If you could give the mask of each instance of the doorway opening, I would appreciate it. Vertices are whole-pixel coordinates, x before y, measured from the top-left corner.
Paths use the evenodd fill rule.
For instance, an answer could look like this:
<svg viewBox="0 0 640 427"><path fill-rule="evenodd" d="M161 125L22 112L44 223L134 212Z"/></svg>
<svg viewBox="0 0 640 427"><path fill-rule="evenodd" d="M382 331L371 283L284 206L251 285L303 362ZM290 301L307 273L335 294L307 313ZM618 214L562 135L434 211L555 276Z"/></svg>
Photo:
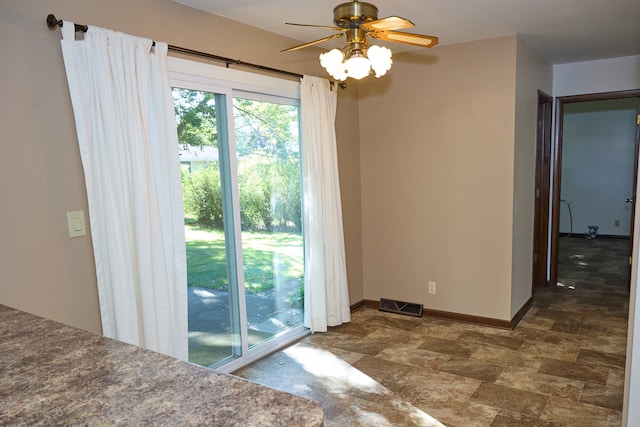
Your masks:
<svg viewBox="0 0 640 427"><path fill-rule="evenodd" d="M574 285L562 282L568 280L558 275L563 246L570 246L568 239L594 240L622 239L625 251L621 259L628 265L631 259L631 240L635 205L634 200L638 155L638 126L636 118L640 115L640 90L562 97L556 100L556 137L553 196L552 202L550 268L548 285ZM628 288L630 267L626 266L626 284ZM625 126L617 126L618 122L624 122ZM567 256L585 256L578 254L570 254ZM563 260L565 264L572 261Z"/></svg>

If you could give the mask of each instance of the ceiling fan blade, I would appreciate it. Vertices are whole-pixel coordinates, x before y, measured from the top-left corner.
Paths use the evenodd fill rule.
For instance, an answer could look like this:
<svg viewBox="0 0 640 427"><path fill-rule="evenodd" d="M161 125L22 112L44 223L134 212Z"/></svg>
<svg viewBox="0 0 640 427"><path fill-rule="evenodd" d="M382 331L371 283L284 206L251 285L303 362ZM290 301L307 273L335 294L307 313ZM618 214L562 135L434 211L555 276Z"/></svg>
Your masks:
<svg viewBox="0 0 640 427"><path fill-rule="evenodd" d="M333 26L321 25L307 24L293 23L285 22L285 25L300 26L307 27L322 28L326 28L339 31L346 31L346 29Z"/></svg>
<svg viewBox="0 0 640 427"><path fill-rule="evenodd" d="M337 33L339 34L334 34L323 38L321 39L310 42L292 47L281 51L282 52L292 51L300 49L318 44L327 41L341 37L345 34L343 33Z"/></svg>
<svg viewBox="0 0 640 427"><path fill-rule="evenodd" d="M375 31L370 33L370 36L379 39L392 42L396 42L429 48L436 46L438 43L438 37L409 33L394 31Z"/></svg>
<svg viewBox="0 0 640 427"><path fill-rule="evenodd" d="M414 23L402 17L394 16L388 17L372 21L362 23L361 27L367 30L383 31L410 28L414 27Z"/></svg>

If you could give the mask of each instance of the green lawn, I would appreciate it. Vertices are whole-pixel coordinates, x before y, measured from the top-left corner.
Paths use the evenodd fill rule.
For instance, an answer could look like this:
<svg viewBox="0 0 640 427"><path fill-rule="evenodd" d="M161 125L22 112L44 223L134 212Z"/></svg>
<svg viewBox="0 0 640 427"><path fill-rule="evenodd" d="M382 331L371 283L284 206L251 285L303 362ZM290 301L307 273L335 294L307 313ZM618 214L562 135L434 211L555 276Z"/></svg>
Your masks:
<svg viewBox="0 0 640 427"><path fill-rule="evenodd" d="M302 279L304 270L302 239L301 234L288 233L250 232L244 231L242 235L245 287L247 292L259 292L273 288L275 281L284 282L297 279ZM226 255L224 233L220 230L193 225L185 225L188 285L207 288L226 289L228 285Z"/></svg>

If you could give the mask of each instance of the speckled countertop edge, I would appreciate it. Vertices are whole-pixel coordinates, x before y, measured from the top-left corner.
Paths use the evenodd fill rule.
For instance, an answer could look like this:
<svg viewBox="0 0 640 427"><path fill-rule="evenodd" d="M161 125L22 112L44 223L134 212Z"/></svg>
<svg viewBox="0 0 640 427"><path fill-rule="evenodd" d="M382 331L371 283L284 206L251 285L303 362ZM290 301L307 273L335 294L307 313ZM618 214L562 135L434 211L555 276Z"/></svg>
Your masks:
<svg viewBox="0 0 640 427"><path fill-rule="evenodd" d="M243 380L167 356L107 338L7 307L0 304L0 425L176 425L323 426L323 410L319 403Z"/></svg>

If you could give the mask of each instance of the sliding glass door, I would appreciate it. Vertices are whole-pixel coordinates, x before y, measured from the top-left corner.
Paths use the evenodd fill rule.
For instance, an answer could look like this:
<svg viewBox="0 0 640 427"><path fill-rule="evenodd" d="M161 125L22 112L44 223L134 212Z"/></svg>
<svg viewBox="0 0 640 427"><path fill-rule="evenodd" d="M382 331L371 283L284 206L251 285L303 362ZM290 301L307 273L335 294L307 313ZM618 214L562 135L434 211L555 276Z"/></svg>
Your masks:
<svg viewBox="0 0 640 427"><path fill-rule="evenodd" d="M228 373L307 333L303 325L304 277L299 126L299 108L297 100L270 94L243 91L187 79L174 79L173 93L180 146L184 200L189 306L189 361Z"/></svg>
<svg viewBox="0 0 640 427"><path fill-rule="evenodd" d="M303 284L304 268L301 201L301 178L298 130L298 106L278 103L274 100L262 101L248 98L251 94L243 94L243 98L234 97L234 118L242 240L242 254L250 348L303 323Z"/></svg>

